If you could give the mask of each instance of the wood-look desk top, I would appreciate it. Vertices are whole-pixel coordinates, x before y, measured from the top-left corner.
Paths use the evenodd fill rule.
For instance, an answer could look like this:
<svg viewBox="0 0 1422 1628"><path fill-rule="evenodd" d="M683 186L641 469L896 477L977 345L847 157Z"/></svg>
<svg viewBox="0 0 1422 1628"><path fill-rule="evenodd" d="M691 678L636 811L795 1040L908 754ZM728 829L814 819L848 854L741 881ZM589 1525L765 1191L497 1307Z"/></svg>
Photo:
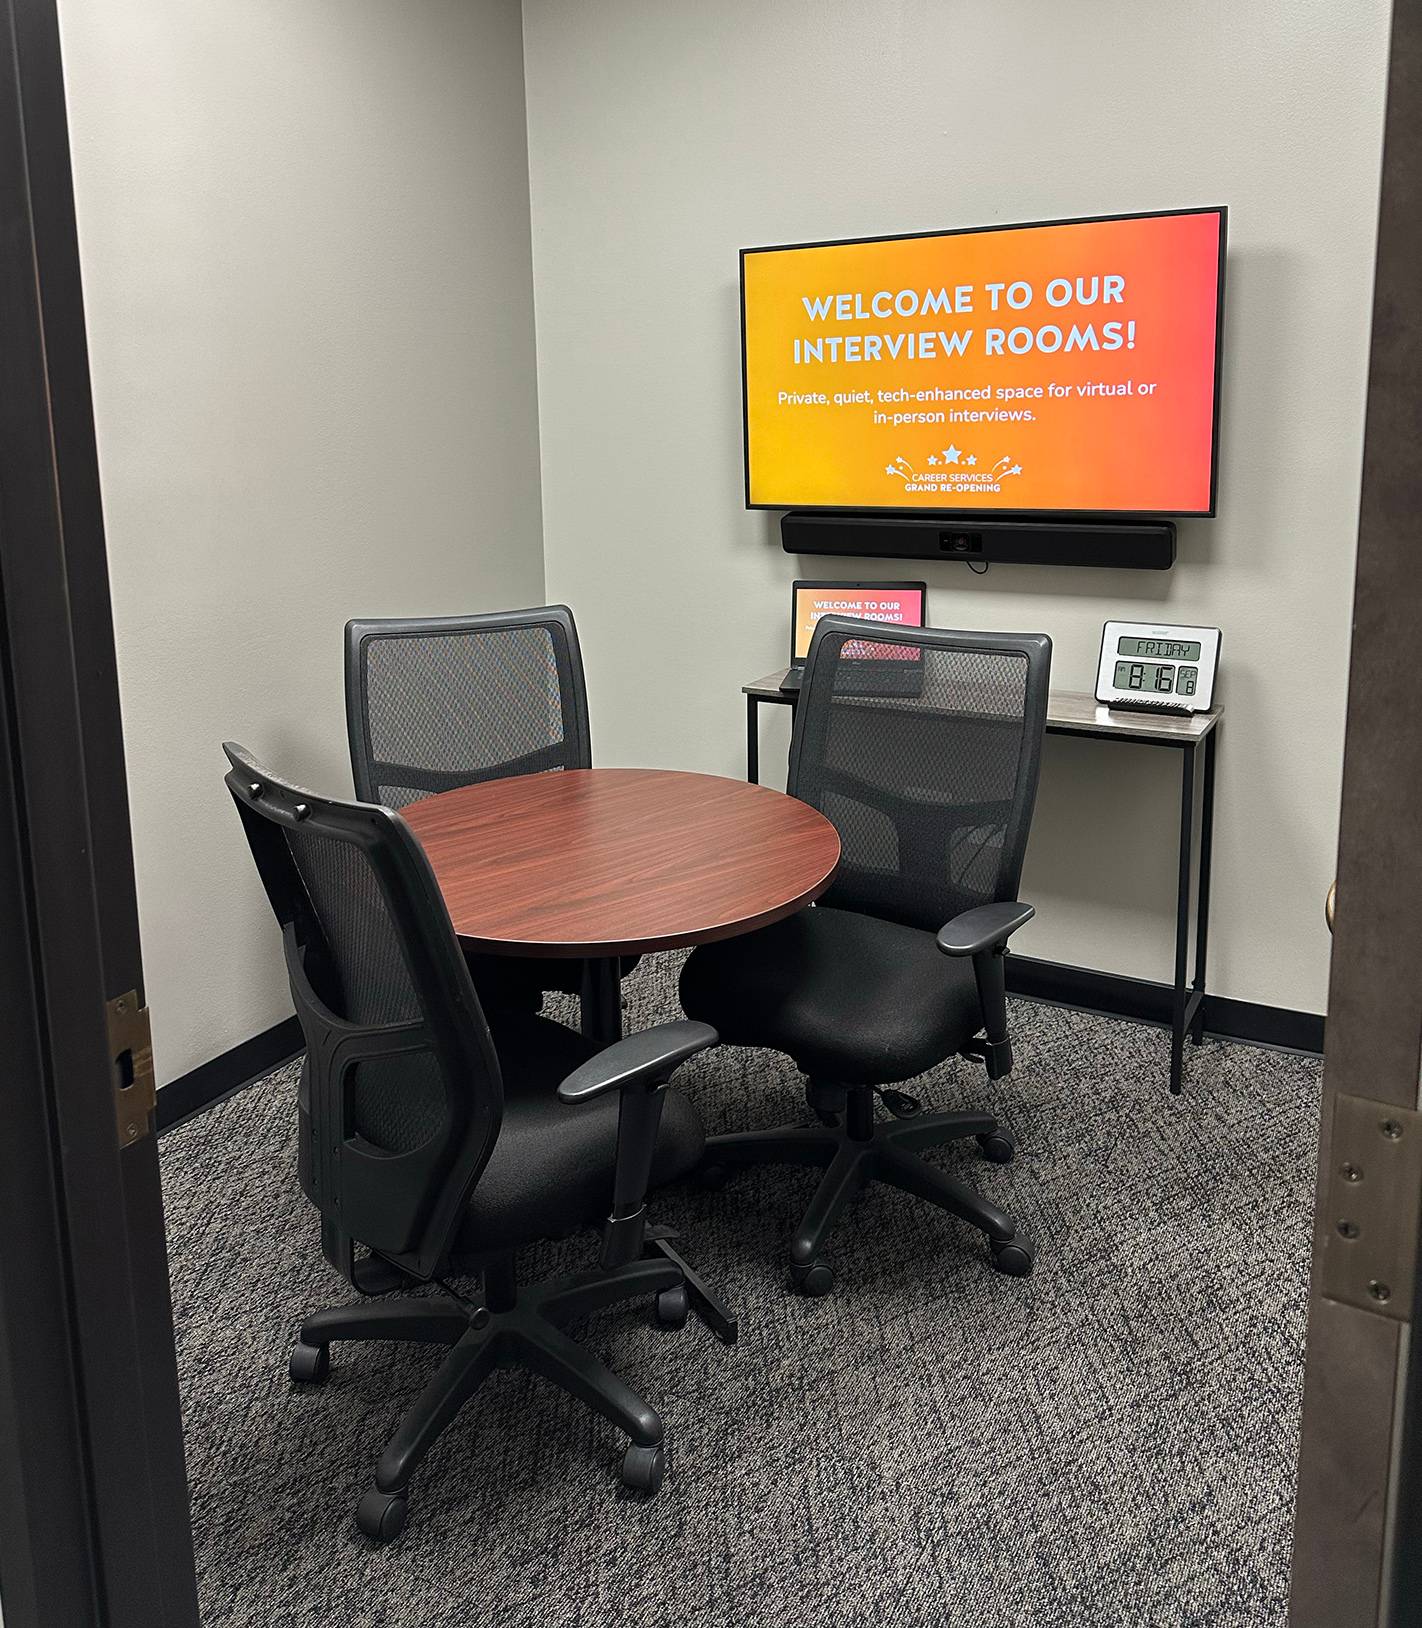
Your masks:
<svg viewBox="0 0 1422 1628"><path fill-rule="evenodd" d="M1187 745L1202 740L1219 721L1224 708L1217 706L1206 712L1186 716L1127 710L1113 710L1097 702L1091 693L1053 690L1048 697L1047 732ZM743 693L759 700L790 702L796 697L779 690L785 669L743 686Z"/></svg>
<svg viewBox="0 0 1422 1628"><path fill-rule="evenodd" d="M835 827L810 807L771 789L710 775L642 769L588 769L519 776L461 788L410 804L401 812L425 848L460 939L472 949L537 957L609 957L721 940L788 916L820 895L833 880L841 850Z"/></svg>

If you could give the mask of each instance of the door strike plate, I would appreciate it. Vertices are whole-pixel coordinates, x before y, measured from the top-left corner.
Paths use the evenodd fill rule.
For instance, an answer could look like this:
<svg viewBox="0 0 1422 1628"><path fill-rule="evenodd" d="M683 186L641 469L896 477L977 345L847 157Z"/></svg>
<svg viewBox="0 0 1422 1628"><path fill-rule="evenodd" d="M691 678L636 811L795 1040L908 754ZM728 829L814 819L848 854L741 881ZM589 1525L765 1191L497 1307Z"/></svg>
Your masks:
<svg viewBox="0 0 1422 1628"><path fill-rule="evenodd" d="M126 1148L149 1133L156 1101L156 1087L148 1009L140 1004L135 990L108 1000L106 1007L110 1058L114 1076L114 1097L119 1148Z"/></svg>

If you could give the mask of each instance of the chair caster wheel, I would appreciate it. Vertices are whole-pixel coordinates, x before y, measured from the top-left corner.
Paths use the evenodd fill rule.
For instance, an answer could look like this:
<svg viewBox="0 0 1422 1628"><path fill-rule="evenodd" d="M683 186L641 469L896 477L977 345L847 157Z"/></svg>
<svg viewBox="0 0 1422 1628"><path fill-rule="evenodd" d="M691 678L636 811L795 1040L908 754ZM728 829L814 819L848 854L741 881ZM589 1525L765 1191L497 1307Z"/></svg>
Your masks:
<svg viewBox="0 0 1422 1628"><path fill-rule="evenodd" d="M1014 1158L1016 1150L1016 1140L1010 1131L999 1127L997 1131L977 1136L976 1140L984 1156L992 1162L999 1164L1007 1164Z"/></svg>
<svg viewBox="0 0 1422 1628"><path fill-rule="evenodd" d="M666 1464L666 1454L662 1445L648 1446L634 1444L629 1446L622 1461L620 1476L625 1487L651 1496L656 1493L662 1482Z"/></svg>
<svg viewBox="0 0 1422 1628"><path fill-rule="evenodd" d="M361 1496L356 1511L356 1523L361 1532L375 1543L388 1543L399 1537L406 1525L408 1514L408 1502L402 1493L388 1494L372 1488Z"/></svg>
<svg viewBox="0 0 1422 1628"><path fill-rule="evenodd" d="M1034 1269L1036 1247L1032 1240L1020 1229L1011 1239L1003 1240L989 1239L994 1267L1003 1274L1018 1277L1029 1277Z"/></svg>
<svg viewBox="0 0 1422 1628"><path fill-rule="evenodd" d="M685 1284L677 1284L656 1294L655 1311L658 1324L664 1328L679 1329L685 1325L688 1317L690 1304L688 1291Z"/></svg>
<svg viewBox="0 0 1422 1628"><path fill-rule="evenodd" d="M290 1378L295 1382L305 1384L321 1384L330 1376L330 1354L328 1345L314 1345L298 1340L290 1355L288 1365Z"/></svg>
<svg viewBox="0 0 1422 1628"><path fill-rule="evenodd" d="M829 1294L833 1289L835 1280L833 1270L822 1263L817 1262L806 1265L792 1265L791 1274L794 1285L801 1294L810 1297L817 1298Z"/></svg>
<svg viewBox="0 0 1422 1628"><path fill-rule="evenodd" d="M715 1163L709 1163L698 1168L694 1176L695 1184L704 1191L715 1191L724 1187L730 1179L730 1172L727 1166Z"/></svg>

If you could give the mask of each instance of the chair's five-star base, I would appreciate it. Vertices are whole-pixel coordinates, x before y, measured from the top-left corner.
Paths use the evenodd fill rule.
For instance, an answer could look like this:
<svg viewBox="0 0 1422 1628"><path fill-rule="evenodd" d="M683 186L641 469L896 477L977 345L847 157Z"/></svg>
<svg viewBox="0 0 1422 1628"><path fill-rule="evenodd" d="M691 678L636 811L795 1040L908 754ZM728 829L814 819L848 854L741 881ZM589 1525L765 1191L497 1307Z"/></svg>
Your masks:
<svg viewBox="0 0 1422 1628"><path fill-rule="evenodd" d="M373 1485L360 1500L355 1515L359 1529L375 1542L390 1542L406 1527L410 1479L433 1445L496 1366L518 1365L542 1375L595 1410L631 1439L620 1469L623 1485L649 1496L658 1490L665 1470L667 1451L662 1420L653 1408L583 1346L564 1332L564 1325L624 1300L654 1295L658 1323L679 1328L698 1297L690 1288L679 1257L653 1245L651 1255L615 1270L580 1273L520 1288L512 1255L485 1263L482 1299L468 1299L451 1290L421 1295L402 1294L317 1312L304 1319L288 1365L293 1381L316 1384L329 1377L332 1341L395 1340L448 1346L449 1354L414 1403L378 1460ZM714 1305L734 1327L734 1318L713 1298Z"/></svg>
<svg viewBox="0 0 1422 1628"><path fill-rule="evenodd" d="M826 1295L834 1286L833 1270L818 1258L826 1239L852 1197L872 1180L885 1182L936 1205L986 1234L995 1268L1014 1277L1031 1275L1036 1247L1010 1215L976 1190L922 1159L921 1150L973 1136L987 1159L1006 1164L1015 1154L1015 1139L992 1115L955 1111L926 1113L883 1121L876 1119L873 1086L836 1088L813 1081L808 1092L818 1122L722 1135L708 1139L702 1170L704 1180L716 1183L734 1168L765 1163L822 1166L826 1171L791 1240L791 1276L802 1294Z"/></svg>

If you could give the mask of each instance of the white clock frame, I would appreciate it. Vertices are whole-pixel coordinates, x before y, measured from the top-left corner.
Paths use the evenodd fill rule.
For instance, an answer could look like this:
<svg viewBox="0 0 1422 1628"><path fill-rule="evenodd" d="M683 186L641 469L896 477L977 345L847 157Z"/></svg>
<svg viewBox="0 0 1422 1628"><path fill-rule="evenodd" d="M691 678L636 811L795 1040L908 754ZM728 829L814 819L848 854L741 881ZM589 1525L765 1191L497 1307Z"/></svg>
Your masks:
<svg viewBox="0 0 1422 1628"><path fill-rule="evenodd" d="M1108 621L1104 623L1095 694L1097 701L1108 706L1123 703L1154 710L1153 701L1163 710L1181 710L1193 713L1207 711L1212 707L1222 633L1218 627L1159 624L1127 621ZM1116 662L1131 659L1118 655L1119 640L1124 637L1179 642L1198 642L1202 648L1198 661L1190 662L1168 657L1134 658L1175 667L1192 666L1198 668L1195 694L1181 697L1172 690L1169 694L1119 688L1114 681Z"/></svg>

